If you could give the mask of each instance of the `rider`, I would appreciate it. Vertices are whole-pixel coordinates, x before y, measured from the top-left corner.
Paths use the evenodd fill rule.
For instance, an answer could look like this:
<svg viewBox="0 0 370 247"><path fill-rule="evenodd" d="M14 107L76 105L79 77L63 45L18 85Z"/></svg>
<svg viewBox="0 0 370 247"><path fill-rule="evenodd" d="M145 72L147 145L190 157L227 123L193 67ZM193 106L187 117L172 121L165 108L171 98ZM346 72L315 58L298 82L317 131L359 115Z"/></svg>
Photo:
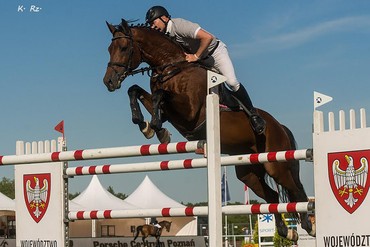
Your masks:
<svg viewBox="0 0 370 247"><path fill-rule="evenodd" d="M234 69L225 44L210 33L203 29L197 24L181 18L172 18L165 8L161 6L153 6L146 12L146 23L150 25L152 28L156 28L163 32L167 33L188 50L189 50L189 53L185 53L187 62L195 62L201 60L202 63L210 65L216 69L227 78L226 85L232 90L231 95L238 101L249 116L253 130L258 134L262 134L265 129L265 120L257 113L247 92L243 85L237 80Z"/></svg>
<svg viewBox="0 0 370 247"><path fill-rule="evenodd" d="M153 223L153 227L154 226L156 231L156 235L160 235L160 230L162 227L158 222L156 219Z"/></svg>

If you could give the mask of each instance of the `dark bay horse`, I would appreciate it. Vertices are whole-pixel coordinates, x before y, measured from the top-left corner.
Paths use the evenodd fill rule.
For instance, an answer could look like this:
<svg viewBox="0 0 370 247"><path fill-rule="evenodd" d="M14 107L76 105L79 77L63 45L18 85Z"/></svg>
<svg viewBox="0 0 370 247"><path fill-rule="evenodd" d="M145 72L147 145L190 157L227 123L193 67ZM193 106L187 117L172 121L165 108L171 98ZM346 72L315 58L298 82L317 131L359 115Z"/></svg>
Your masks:
<svg viewBox="0 0 370 247"><path fill-rule="evenodd" d="M152 236L156 238L156 242L157 246L159 246L159 242L162 231L164 228L168 232L170 231L171 225L172 222L166 221L160 221L158 224L162 227L157 230L155 226L151 224L147 224L139 226L136 229L136 233L134 238L134 242L136 240L139 235L140 233L145 247L145 240L148 236Z"/></svg>
<svg viewBox="0 0 370 247"><path fill-rule="evenodd" d="M162 128L162 122L169 121L187 140L198 140L206 138L205 122L206 118L205 109L207 90L207 70L198 64L186 62L184 52L181 46L163 33L144 26L131 26L123 19L121 24L116 26L107 23L109 29L113 36L112 41L109 47L110 59L104 78L104 82L110 92L120 88L121 84L126 77L146 70L150 76L150 82L151 94L137 85L131 86L128 91L132 113L132 121L139 126L144 133L151 129L155 130L146 135L148 139L156 133L161 142L169 141L167 131ZM280 151L296 149L294 137L290 130L279 123L275 118L265 111L258 109L258 113L266 120L266 128L263 135L256 135L251 128L248 117L242 110L220 111L221 139L221 153L230 155ZM275 182L283 187L287 193L288 200L292 202L304 202L309 201L299 178L299 160L289 162L272 162L256 165L235 166L236 174L240 180L268 203L279 203L279 193L272 189L265 180L265 176L269 175ZM280 236L295 240L297 239L297 233L286 227L280 214L276 214L276 226ZM311 235L315 235L314 229L309 221L306 213L300 213L301 226ZM151 123L145 122L139 106L138 101L140 101L152 116ZM137 69L139 65L144 62L151 66L147 68Z"/></svg>

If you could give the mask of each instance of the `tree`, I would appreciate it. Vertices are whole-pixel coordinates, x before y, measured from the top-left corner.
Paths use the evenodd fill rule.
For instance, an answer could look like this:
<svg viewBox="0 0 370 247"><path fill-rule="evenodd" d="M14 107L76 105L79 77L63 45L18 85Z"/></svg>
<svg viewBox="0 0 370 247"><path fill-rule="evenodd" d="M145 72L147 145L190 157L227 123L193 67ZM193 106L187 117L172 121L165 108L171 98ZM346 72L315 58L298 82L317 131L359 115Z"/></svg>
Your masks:
<svg viewBox="0 0 370 247"><path fill-rule="evenodd" d="M293 245L293 241L287 239L280 236L276 230L273 238L274 246L275 247L284 247L291 246ZM258 221L256 221L254 226L254 230L253 235L254 243L259 243L259 236L258 225ZM283 221L287 226L287 223L284 217L283 216Z"/></svg>
<svg viewBox="0 0 370 247"><path fill-rule="evenodd" d="M10 179L5 177L4 176L0 182L0 192L7 196L8 197L12 199L16 198L15 197L15 183L14 179Z"/></svg>
<svg viewBox="0 0 370 247"><path fill-rule="evenodd" d="M75 198L81 194L81 192L76 192L73 194L69 193L69 200L71 200Z"/></svg>
<svg viewBox="0 0 370 247"><path fill-rule="evenodd" d="M112 186L109 186L107 190L109 192L115 196L123 200L127 198L128 197L127 195L120 192L116 193L115 192Z"/></svg>

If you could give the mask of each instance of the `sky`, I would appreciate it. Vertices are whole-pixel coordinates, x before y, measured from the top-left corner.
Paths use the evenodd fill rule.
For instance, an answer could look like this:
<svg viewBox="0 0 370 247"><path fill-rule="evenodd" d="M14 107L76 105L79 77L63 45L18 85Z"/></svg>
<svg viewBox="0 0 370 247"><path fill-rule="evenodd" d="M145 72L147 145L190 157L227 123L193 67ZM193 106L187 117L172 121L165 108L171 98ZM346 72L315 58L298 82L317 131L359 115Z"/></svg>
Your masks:
<svg viewBox="0 0 370 247"><path fill-rule="evenodd" d="M255 105L269 112L282 123L290 128L294 134L300 149L312 148L313 91L317 91L333 97L333 101L319 109L326 113L332 111L337 115L339 110L369 108L370 76L370 1L360 0L353 1L333 0L297 0L177 1L107 0L103 1L41 0L0 0L0 95L0 109L2 116L0 123L0 155L14 155L16 140L33 141L56 139L59 135L53 128L64 119L68 150L140 145L157 143L157 139L147 140L131 122L127 91L134 83L149 89L149 78L145 75L136 75L125 80L120 90L112 93L108 91L102 81L109 58L108 48L111 36L105 22L119 24L122 18L129 20L138 19L138 23L143 23L146 11L153 5L164 5L173 17L180 17L196 22L227 44L238 78L248 90ZM130 195L147 175L168 196L180 202L207 202L207 174L205 169L173 171L98 176L104 187L112 186L115 191ZM182 159L190 156L178 155L167 157L151 157L98 161L70 162L69 166L128 163L157 160ZM233 167L227 167L227 174L231 201L244 202L243 184L237 180ZM301 179L309 196L314 196L312 163L301 162ZM69 190L72 193L84 191L92 176L71 178ZM14 166L0 167L0 177L14 178ZM167 122L165 126L172 132L172 142L185 141Z"/></svg>

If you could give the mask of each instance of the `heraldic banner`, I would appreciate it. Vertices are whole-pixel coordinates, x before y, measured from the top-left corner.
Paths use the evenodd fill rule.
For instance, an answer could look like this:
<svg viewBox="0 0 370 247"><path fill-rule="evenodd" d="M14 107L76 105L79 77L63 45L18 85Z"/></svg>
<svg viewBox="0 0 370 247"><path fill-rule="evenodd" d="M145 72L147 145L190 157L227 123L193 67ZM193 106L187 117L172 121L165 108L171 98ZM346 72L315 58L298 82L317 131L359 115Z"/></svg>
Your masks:
<svg viewBox="0 0 370 247"><path fill-rule="evenodd" d="M370 154L370 128L357 128L325 131L317 127L313 134L314 161L315 198L316 236L317 246L332 246L336 243L356 243L352 246L370 246L357 244L367 242L370 235L370 223L368 213L370 206L369 190L370 180L369 170Z"/></svg>
<svg viewBox="0 0 370 247"><path fill-rule="evenodd" d="M65 236L64 227L63 183L63 162L57 162L55 163L31 164L15 166L15 182L16 214L16 246L64 246L64 240Z"/></svg>

